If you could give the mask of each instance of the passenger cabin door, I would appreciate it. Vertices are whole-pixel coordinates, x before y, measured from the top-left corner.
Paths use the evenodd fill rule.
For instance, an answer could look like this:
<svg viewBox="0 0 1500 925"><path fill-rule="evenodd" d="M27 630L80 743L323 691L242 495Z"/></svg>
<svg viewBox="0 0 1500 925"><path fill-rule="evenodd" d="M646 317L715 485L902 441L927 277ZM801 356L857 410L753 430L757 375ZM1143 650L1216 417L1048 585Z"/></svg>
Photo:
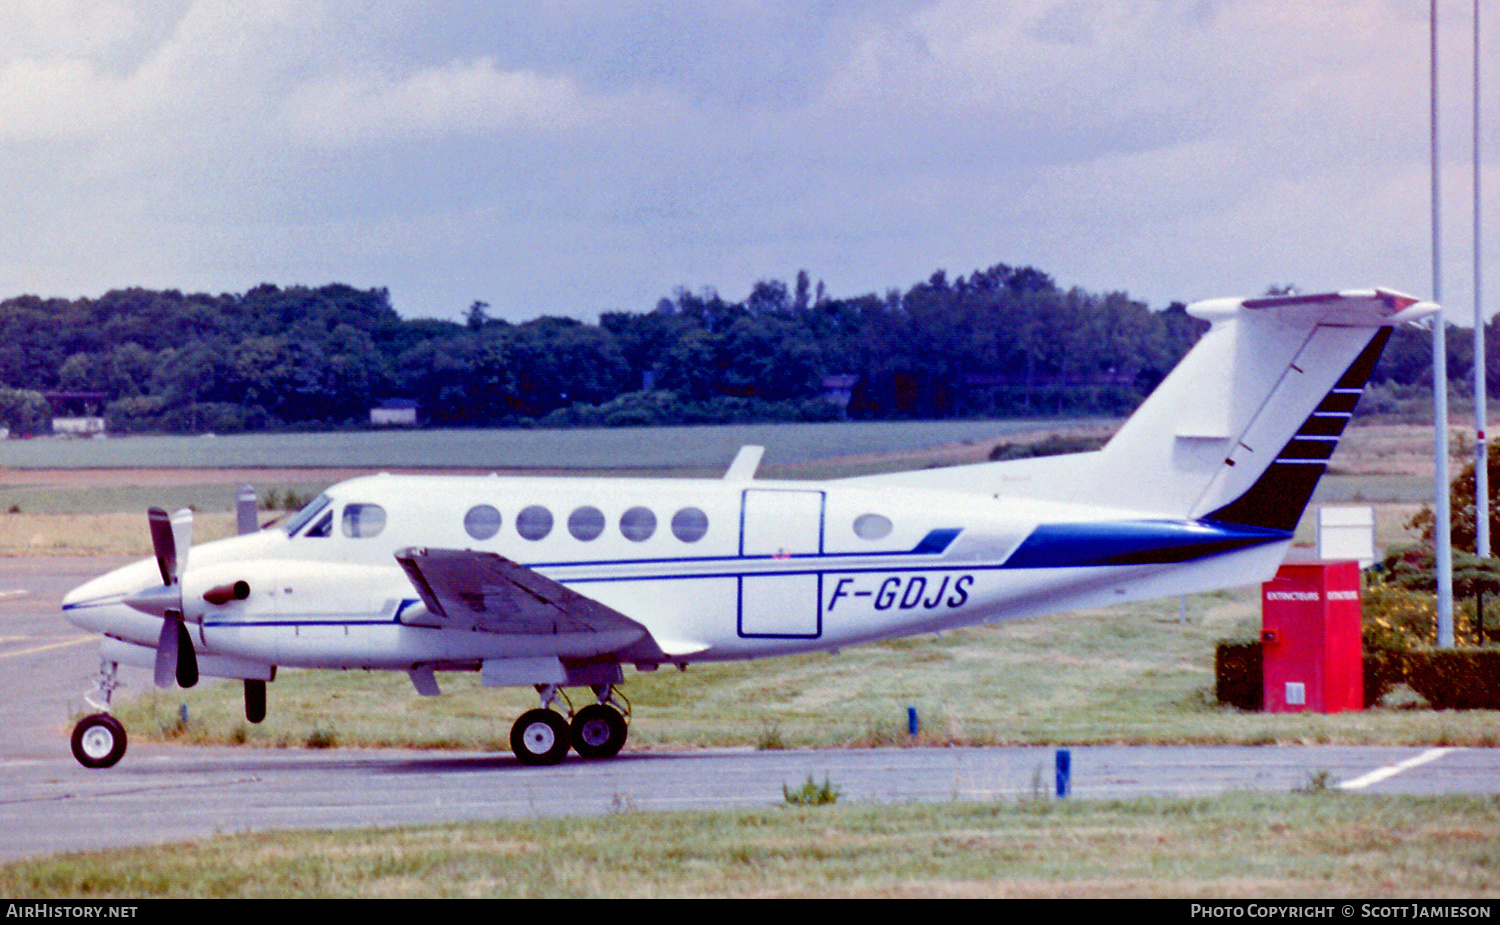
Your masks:
<svg viewBox="0 0 1500 925"><path fill-rule="evenodd" d="M750 489L743 491L740 540L740 552L745 573L739 577L739 635L745 637L817 638L820 634L821 575L817 558L822 552L825 497L822 491Z"/></svg>

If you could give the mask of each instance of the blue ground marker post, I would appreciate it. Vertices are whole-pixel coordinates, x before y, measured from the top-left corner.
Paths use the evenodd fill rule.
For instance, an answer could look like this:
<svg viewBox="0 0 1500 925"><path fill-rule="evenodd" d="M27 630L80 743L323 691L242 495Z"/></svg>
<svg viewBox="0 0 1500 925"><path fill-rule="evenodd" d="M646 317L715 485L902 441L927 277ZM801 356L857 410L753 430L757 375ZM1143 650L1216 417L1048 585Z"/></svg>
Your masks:
<svg viewBox="0 0 1500 925"><path fill-rule="evenodd" d="M907 710L908 718L908 730L910 735L914 738L918 736L919 732L919 724L917 711L914 706L908 706Z"/></svg>
<svg viewBox="0 0 1500 925"><path fill-rule="evenodd" d="M1071 788L1071 754L1069 749L1061 748L1056 751L1055 763L1056 773L1056 794L1058 798L1065 798L1069 795Z"/></svg>

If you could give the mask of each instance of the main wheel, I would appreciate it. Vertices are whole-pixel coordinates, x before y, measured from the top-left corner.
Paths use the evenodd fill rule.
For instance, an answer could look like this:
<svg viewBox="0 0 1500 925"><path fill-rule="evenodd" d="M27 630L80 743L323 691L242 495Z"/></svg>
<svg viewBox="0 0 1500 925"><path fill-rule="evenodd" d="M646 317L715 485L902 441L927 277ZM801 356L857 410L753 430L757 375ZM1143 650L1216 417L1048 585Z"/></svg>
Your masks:
<svg viewBox="0 0 1500 925"><path fill-rule="evenodd" d="M520 762L527 765L550 765L560 763L566 756L569 746L569 730L567 720L557 712L547 709L534 709L522 714L512 727L510 738L512 750Z"/></svg>
<svg viewBox="0 0 1500 925"><path fill-rule="evenodd" d="M602 759L614 757L624 745L628 731L627 724L619 711L603 704L595 704L582 708L575 716L570 727L571 742L574 749L581 757L588 759Z"/></svg>
<svg viewBox="0 0 1500 925"><path fill-rule="evenodd" d="M82 766L89 768L105 768L113 766L123 757L127 747L127 737L123 725L110 714L98 713L84 718L76 725L71 738L72 753Z"/></svg>

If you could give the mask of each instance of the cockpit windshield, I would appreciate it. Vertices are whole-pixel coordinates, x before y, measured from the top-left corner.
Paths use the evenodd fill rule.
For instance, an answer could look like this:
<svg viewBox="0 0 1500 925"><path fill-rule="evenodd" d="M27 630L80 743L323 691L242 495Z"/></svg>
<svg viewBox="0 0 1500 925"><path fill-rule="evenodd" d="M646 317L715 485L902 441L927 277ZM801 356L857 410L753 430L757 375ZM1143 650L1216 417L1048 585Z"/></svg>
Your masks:
<svg viewBox="0 0 1500 925"><path fill-rule="evenodd" d="M285 524L283 528L289 536L294 536L311 520L331 504L331 499L325 494L317 497Z"/></svg>

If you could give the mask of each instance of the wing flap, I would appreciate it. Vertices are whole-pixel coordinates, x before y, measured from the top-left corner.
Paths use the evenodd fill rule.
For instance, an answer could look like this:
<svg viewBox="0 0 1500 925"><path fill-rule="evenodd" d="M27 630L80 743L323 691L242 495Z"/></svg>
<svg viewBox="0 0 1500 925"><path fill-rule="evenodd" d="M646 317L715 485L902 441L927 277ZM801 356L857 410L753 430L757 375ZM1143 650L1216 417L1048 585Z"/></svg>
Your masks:
<svg viewBox="0 0 1500 925"><path fill-rule="evenodd" d="M636 639L649 635L645 627L615 610L498 554L459 550L408 548L395 555L429 611L450 628L468 628L480 631L516 635L555 635L589 633L633 633Z"/></svg>

